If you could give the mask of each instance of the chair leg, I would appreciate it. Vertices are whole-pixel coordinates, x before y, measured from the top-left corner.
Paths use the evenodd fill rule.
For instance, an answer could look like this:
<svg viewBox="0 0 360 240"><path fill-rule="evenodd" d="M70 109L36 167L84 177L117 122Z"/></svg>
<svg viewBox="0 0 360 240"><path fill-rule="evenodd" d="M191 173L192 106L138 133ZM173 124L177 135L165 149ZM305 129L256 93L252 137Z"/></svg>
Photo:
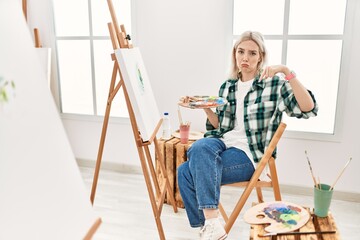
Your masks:
<svg viewBox="0 0 360 240"><path fill-rule="evenodd" d="M263 197L262 191L261 187L256 187L256 191L258 200L259 203L263 203L264 202Z"/></svg>
<svg viewBox="0 0 360 240"><path fill-rule="evenodd" d="M275 160L272 156L272 158L270 158L269 163L268 161L271 177L272 181L272 185L275 199L276 201L280 201L282 200L280 190L278 178L275 164Z"/></svg>
<svg viewBox="0 0 360 240"><path fill-rule="evenodd" d="M228 217L221 203L219 203L219 210L226 224L227 221L228 223Z"/></svg>
<svg viewBox="0 0 360 240"><path fill-rule="evenodd" d="M257 169L254 173L252 177L243 192L240 198L230 216L224 227L225 231L228 233L239 215L246 202L250 195L252 191L256 186L256 182L257 182L260 176L261 172L262 172L267 161L265 158L263 162L259 164Z"/></svg>

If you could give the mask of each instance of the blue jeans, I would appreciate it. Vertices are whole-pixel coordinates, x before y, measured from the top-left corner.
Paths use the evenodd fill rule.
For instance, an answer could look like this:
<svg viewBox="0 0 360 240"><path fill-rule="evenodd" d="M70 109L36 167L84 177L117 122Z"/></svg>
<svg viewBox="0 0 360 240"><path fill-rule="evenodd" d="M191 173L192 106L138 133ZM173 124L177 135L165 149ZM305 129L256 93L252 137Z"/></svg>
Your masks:
<svg viewBox="0 0 360 240"><path fill-rule="evenodd" d="M178 167L178 183L181 194L189 221L192 227L198 227L203 226L205 221L203 209L218 209L220 197L220 189L221 185L242 181L246 181L250 179L254 172L254 167L251 161L242 150L235 148L226 148L225 144L218 138L203 138L193 143L187 153L188 160Z"/></svg>

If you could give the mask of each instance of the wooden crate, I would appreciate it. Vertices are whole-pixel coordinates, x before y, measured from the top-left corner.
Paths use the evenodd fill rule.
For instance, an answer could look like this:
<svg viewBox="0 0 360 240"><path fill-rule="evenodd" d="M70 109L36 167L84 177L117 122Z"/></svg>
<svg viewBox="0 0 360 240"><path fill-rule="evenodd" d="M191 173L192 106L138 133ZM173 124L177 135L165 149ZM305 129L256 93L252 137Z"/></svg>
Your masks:
<svg viewBox="0 0 360 240"><path fill-rule="evenodd" d="M287 235L267 237L261 237L257 236L266 233L264 229L267 225L262 224L256 225L251 225L250 230L250 240L275 240L273 239L280 240L340 240L341 238L333 217L330 212L327 217L322 218L314 215L313 211L308 208L304 208L308 210L311 216L308 222L302 227L295 232L302 232L325 231L337 231L333 234L314 234L292 235Z"/></svg>
<svg viewBox="0 0 360 240"><path fill-rule="evenodd" d="M174 191L174 195L176 202L177 206L184 209L184 206L180 194L177 182L177 167L182 163L186 161L187 159L186 153L188 149L194 141L191 141L187 144L181 144L179 138L172 138L168 140L159 139L159 143L160 153L163 157L167 175L168 175L169 181ZM160 158L157 155L155 159L156 170L156 174L161 186L164 182L164 179L161 173L159 163ZM168 193L165 199L165 203L169 203L169 198Z"/></svg>
<svg viewBox="0 0 360 240"><path fill-rule="evenodd" d="M176 160L175 165L176 163L176 170L183 162L187 161L187 150L190 148L191 144L195 141L189 141L189 143L187 144L182 144L180 143L176 145ZM184 208L184 206L180 193L178 185L177 177L177 173L176 171L175 178L175 183L176 181L175 188L175 198L177 206L177 207Z"/></svg>

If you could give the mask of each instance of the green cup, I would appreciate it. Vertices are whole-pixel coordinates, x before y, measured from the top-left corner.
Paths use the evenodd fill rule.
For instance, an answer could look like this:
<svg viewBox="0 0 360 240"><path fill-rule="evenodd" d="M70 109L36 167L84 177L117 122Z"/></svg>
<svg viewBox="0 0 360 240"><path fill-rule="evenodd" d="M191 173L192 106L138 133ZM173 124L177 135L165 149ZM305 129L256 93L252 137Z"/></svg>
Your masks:
<svg viewBox="0 0 360 240"><path fill-rule="evenodd" d="M330 190L331 186L326 184L319 184L319 188L318 189L315 185L314 190L314 214L319 217L327 217L331 201L333 193L333 190Z"/></svg>

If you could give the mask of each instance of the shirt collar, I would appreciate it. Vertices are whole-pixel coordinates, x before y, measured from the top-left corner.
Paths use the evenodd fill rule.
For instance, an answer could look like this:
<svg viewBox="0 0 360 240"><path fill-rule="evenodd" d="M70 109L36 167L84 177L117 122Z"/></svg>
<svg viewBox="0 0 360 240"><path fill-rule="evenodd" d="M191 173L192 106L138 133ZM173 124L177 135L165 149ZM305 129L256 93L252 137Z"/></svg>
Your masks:
<svg viewBox="0 0 360 240"><path fill-rule="evenodd" d="M264 80L259 81L260 75L260 74L256 76L252 85L251 89L252 91L256 89L256 88L260 88L264 89L265 88L265 84ZM232 84L238 84L236 83L240 80L238 79L229 79L228 81Z"/></svg>
<svg viewBox="0 0 360 240"><path fill-rule="evenodd" d="M264 80L259 81L260 75L257 75L255 78L251 88L251 90L255 90L256 88L260 88L264 89L265 88L265 84Z"/></svg>

